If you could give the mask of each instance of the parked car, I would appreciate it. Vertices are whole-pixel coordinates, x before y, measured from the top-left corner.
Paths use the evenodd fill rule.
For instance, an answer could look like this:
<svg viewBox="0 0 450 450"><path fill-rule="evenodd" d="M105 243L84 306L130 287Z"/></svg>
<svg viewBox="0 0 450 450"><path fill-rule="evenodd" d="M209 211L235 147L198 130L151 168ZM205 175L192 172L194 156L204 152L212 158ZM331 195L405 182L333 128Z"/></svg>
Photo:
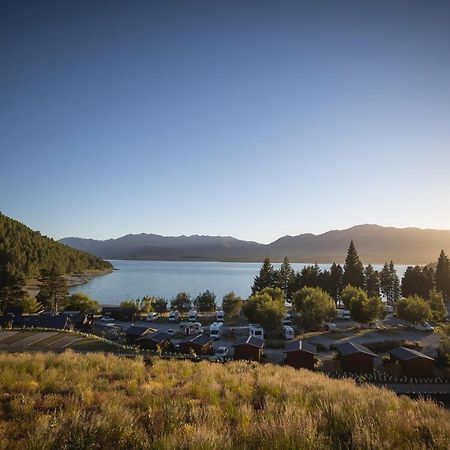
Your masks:
<svg viewBox="0 0 450 450"><path fill-rule="evenodd" d="M168 334L172 336L176 333L175 332L174 329L168 329L167 331L167 335Z"/></svg>
<svg viewBox="0 0 450 450"><path fill-rule="evenodd" d="M103 316L100 320L104 322L114 322L115 320L115 319L109 316Z"/></svg>
<svg viewBox="0 0 450 450"><path fill-rule="evenodd" d="M325 322L323 325L324 330L327 331L335 330L337 329L337 325L335 323L329 322Z"/></svg>
<svg viewBox="0 0 450 450"><path fill-rule="evenodd" d="M193 310L189 312L188 321L191 322L196 322L197 320L197 311Z"/></svg>
<svg viewBox="0 0 450 450"><path fill-rule="evenodd" d="M431 332L434 331L434 327L432 326L427 322L421 322L423 323L418 323L412 326L413 329L417 331Z"/></svg>
<svg viewBox="0 0 450 450"><path fill-rule="evenodd" d="M179 312L175 310L169 313L169 322L175 322L179 321L180 317Z"/></svg>
<svg viewBox="0 0 450 450"><path fill-rule="evenodd" d="M156 312L152 312L147 315L146 320L150 322L158 319L159 316L158 315Z"/></svg>
<svg viewBox="0 0 450 450"><path fill-rule="evenodd" d="M224 346L219 346L221 347L218 347L215 353L215 357L219 359L223 360L227 357L229 353L229 349L228 348Z"/></svg>
<svg viewBox="0 0 450 450"><path fill-rule="evenodd" d="M282 335L286 340L290 340L294 339L295 335L294 329L291 326L287 325L283 325L282 330Z"/></svg>

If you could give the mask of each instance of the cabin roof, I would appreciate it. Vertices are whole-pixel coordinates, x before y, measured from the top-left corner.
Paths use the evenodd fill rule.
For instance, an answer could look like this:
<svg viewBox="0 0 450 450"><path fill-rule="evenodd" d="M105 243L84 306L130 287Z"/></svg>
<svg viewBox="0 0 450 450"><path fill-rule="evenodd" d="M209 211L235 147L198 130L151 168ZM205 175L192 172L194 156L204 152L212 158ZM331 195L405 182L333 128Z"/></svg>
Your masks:
<svg viewBox="0 0 450 450"><path fill-rule="evenodd" d="M418 351L411 349L403 347L399 347L390 351L390 354L399 360L404 361L406 361L418 358L432 360L434 361L434 359Z"/></svg>
<svg viewBox="0 0 450 450"><path fill-rule="evenodd" d="M345 356L353 354L360 353L366 354L373 357L377 357L377 355L366 347L359 344L357 344L349 341L344 343L338 344L336 345L336 349L341 356Z"/></svg>
<svg viewBox="0 0 450 450"><path fill-rule="evenodd" d="M157 331L157 332L150 334L145 335L137 339L136 342L141 341L146 341L146 340L158 343L170 340L171 336L167 333L163 331Z"/></svg>
<svg viewBox="0 0 450 450"><path fill-rule="evenodd" d="M248 345L262 349L264 346L264 340L261 339L254 336L249 335L249 336L239 339L232 346L234 347L242 345Z"/></svg>
<svg viewBox="0 0 450 450"><path fill-rule="evenodd" d="M302 351L316 355L317 355L317 351L316 346L308 342L306 342L302 340L294 340L286 343L284 353L287 353L297 351Z"/></svg>
<svg viewBox="0 0 450 450"><path fill-rule="evenodd" d="M194 343L200 345L205 345L210 343L214 340L205 334L199 334L197 335L193 335L180 342L180 344L189 343Z"/></svg>
<svg viewBox="0 0 450 450"><path fill-rule="evenodd" d="M152 332L156 332L157 330L150 328L152 327L143 326L139 326L131 325L130 327L126 328L125 332L127 335L134 336L141 336L145 333L149 332L149 330Z"/></svg>
<svg viewBox="0 0 450 450"><path fill-rule="evenodd" d="M69 321L68 317L60 314L55 315L37 315L23 316L23 325L27 327L53 328L56 329L65 329L67 326Z"/></svg>

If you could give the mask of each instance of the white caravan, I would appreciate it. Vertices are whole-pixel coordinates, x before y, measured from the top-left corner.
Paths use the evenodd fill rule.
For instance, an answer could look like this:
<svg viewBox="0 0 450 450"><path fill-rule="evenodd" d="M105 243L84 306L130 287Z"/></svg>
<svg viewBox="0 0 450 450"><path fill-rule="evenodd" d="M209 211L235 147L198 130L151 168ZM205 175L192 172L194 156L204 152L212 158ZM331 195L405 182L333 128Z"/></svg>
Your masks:
<svg viewBox="0 0 450 450"><path fill-rule="evenodd" d="M210 325L210 337L214 339L219 339L221 336L223 332L223 322L215 322Z"/></svg>
<svg viewBox="0 0 450 450"><path fill-rule="evenodd" d="M264 331L262 327L258 324L254 324L256 323L252 324L249 324L249 335L251 336L261 338L259 339L264 339Z"/></svg>
<svg viewBox="0 0 450 450"><path fill-rule="evenodd" d="M197 320L197 311L193 310L192 309L189 313L188 320L190 322L196 322Z"/></svg>
<svg viewBox="0 0 450 450"><path fill-rule="evenodd" d="M220 310L219 310L217 311L216 312L216 321L219 322L224 322L224 311Z"/></svg>

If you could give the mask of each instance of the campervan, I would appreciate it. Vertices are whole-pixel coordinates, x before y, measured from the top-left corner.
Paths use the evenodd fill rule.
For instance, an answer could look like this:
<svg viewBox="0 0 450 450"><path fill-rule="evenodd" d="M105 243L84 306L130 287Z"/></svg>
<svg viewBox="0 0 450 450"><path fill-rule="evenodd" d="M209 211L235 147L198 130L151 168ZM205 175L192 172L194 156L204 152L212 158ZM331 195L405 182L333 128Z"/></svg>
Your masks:
<svg viewBox="0 0 450 450"><path fill-rule="evenodd" d="M224 311L220 310L219 310L217 311L216 312L216 321L219 322L224 322Z"/></svg>
<svg viewBox="0 0 450 450"><path fill-rule="evenodd" d="M287 340L291 340L294 339L295 335L294 330L291 326L287 325L283 325L282 332L283 337Z"/></svg>
<svg viewBox="0 0 450 450"><path fill-rule="evenodd" d="M197 318L197 312L194 310L193 310L189 312L188 319L189 322L196 322Z"/></svg>
<svg viewBox="0 0 450 450"><path fill-rule="evenodd" d="M179 317L179 312L175 310L174 310L169 313L169 322L177 322L179 320L180 316Z"/></svg>
<svg viewBox="0 0 450 450"><path fill-rule="evenodd" d="M179 326L180 328L180 332L187 334L191 334L200 333L202 332L202 327L201 323L197 322L181 322Z"/></svg>
<svg viewBox="0 0 450 450"><path fill-rule="evenodd" d="M223 322L215 322L210 325L210 337L214 339L218 339L221 337L223 330Z"/></svg>
<svg viewBox="0 0 450 450"><path fill-rule="evenodd" d="M255 337L257 337L261 339L264 339L264 331L262 327L258 324L254 323L253 324L249 324L249 335Z"/></svg>

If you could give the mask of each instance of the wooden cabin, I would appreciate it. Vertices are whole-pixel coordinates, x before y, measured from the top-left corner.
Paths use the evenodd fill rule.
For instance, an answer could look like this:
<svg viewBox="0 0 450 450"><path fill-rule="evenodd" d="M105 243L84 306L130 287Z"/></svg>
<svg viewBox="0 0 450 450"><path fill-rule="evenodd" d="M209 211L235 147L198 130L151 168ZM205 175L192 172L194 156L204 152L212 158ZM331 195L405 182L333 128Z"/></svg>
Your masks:
<svg viewBox="0 0 450 450"><path fill-rule="evenodd" d="M390 351L391 358L400 364L402 374L409 377L428 377L432 376L432 372L434 361L434 359L418 351L403 347L399 347Z"/></svg>
<svg viewBox="0 0 450 450"><path fill-rule="evenodd" d="M317 357L317 351L316 346L307 342L300 340L294 340L287 343L285 347L284 353L286 353L285 364L293 367L298 369L301 368L305 368L310 370L314 370L315 355Z"/></svg>
<svg viewBox="0 0 450 450"><path fill-rule="evenodd" d="M135 344L142 348L155 351L159 350L163 351L168 349L171 345L171 336L167 333L163 331L159 331L149 334L145 334L145 335L136 339Z"/></svg>
<svg viewBox="0 0 450 450"><path fill-rule="evenodd" d="M342 370L346 372L369 373L374 371L374 361L377 355L366 347L349 341L341 344L336 344L336 349L338 352Z"/></svg>
<svg viewBox="0 0 450 450"><path fill-rule="evenodd" d="M137 339L148 334L150 334L155 332L158 331L154 329L146 326L139 326L131 325L131 326L125 329L124 331L127 344L131 345L134 344Z"/></svg>
<svg viewBox="0 0 450 450"><path fill-rule="evenodd" d="M94 322L92 328L92 333L97 336L105 338L105 339L114 340L119 338L122 332L122 326L111 323Z"/></svg>
<svg viewBox="0 0 450 450"><path fill-rule="evenodd" d="M213 354L214 351L213 346L213 339L205 334L200 334L194 335L188 337L184 340L179 343L179 348L180 352L188 354L193 353L196 355L202 355Z"/></svg>
<svg viewBox="0 0 450 450"><path fill-rule="evenodd" d="M237 342L233 345L234 349L234 359L237 360L243 359L241 360L256 361L260 363L263 351L264 343L265 342L261 339L250 335L243 338L236 341Z"/></svg>
<svg viewBox="0 0 450 450"><path fill-rule="evenodd" d="M139 319L138 311L134 308L124 308L119 306L117 307L103 307L101 312L102 316L106 316L118 321L124 321L133 322Z"/></svg>

